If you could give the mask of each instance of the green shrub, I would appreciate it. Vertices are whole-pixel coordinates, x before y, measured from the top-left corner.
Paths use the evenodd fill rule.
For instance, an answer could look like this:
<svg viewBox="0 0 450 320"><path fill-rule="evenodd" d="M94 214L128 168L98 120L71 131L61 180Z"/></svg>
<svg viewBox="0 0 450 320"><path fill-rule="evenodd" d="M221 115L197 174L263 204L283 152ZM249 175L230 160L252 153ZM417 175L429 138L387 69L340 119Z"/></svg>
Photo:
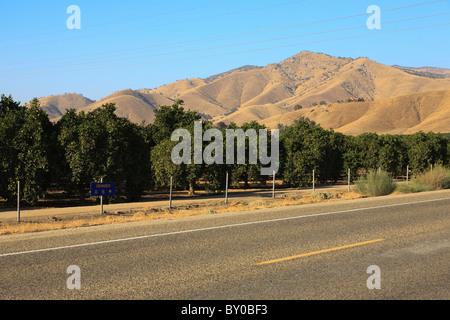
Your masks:
<svg viewBox="0 0 450 320"><path fill-rule="evenodd" d="M205 214L217 214L217 211L212 209L206 209L202 212Z"/></svg>
<svg viewBox="0 0 450 320"><path fill-rule="evenodd" d="M438 165L432 170L426 172L420 173L416 178L419 183L423 185L431 187L434 190L442 189L446 189L450 188L450 170L442 166Z"/></svg>
<svg viewBox="0 0 450 320"><path fill-rule="evenodd" d="M430 186L421 184L421 183L417 181L413 181L413 182L406 184L399 185L396 190L402 193L412 193L428 191L432 191L434 189Z"/></svg>
<svg viewBox="0 0 450 320"><path fill-rule="evenodd" d="M249 203L248 202L248 207L264 207L268 206L268 202L266 201L258 200L254 200L256 201L253 201Z"/></svg>
<svg viewBox="0 0 450 320"><path fill-rule="evenodd" d="M355 191L363 195L370 196L378 196L387 195L393 192L396 188L396 184L388 173L382 171L378 172L374 171L366 175L365 178L358 180L355 187Z"/></svg>
<svg viewBox="0 0 450 320"><path fill-rule="evenodd" d="M340 195L336 193L324 192L325 193L319 192L314 192L312 193L313 197L314 197L318 199L324 200L328 199L332 199L336 198L337 199L342 197Z"/></svg>

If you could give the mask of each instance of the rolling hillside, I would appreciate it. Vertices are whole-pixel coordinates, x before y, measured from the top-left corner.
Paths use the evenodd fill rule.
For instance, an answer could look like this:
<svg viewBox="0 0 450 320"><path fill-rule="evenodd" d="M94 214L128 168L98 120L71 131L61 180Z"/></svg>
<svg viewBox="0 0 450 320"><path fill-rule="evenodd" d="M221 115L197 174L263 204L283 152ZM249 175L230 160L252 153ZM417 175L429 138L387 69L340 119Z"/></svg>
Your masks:
<svg viewBox="0 0 450 320"><path fill-rule="evenodd" d="M295 120L305 117L315 122L327 129L331 129L346 134L355 135L365 132L376 132L380 134L407 134L419 131L450 132L450 90L439 90L408 94L374 101L364 102L338 103L299 110L263 119L260 122L270 128L276 128L278 124L291 125Z"/></svg>
<svg viewBox="0 0 450 320"><path fill-rule="evenodd" d="M87 112L107 103L115 103L117 108L116 113L119 117L124 117L135 123L141 123L143 120L146 123L152 123L154 119L154 114L153 110L157 108L161 105L171 105L174 101L167 97L153 92L149 93L140 92L129 89L125 89L112 94L96 102L79 109Z"/></svg>
<svg viewBox="0 0 450 320"><path fill-rule="evenodd" d="M61 116L65 113L67 109L73 108L78 109L91 104L95 102L95 101L87 98L79 94L73 93L66 93L68 94L56 95L42 98L38 99L44 111L48 113L50 119L57 118Z"/></svg>
<svg viewBox="0 0 450 320"><path fill-rule="evenodd" d="M305 51L278 63L270 64L264 67L246 66L203 79L197 78L182 80L154 89L126 90L119 91L96 102L76 107L88 111L108 102L115 102L118 108L117 114L139 123L144 120L148 123L154 120L153 110L160 105L171 105L177 98L185 101L185 108L198 111L204 118L217 122L242 124L249 121L256 120L269 126L292 123L296 117L307 117L325 127L331 127L346 133L356 134L367 131L375 131L396 133L423 130L450 132L450 103L447 90L450 90L450 70L430 67L416 68L383 65L367 58L343 58ZM350 99L364 99L364 102L339 103Z"/></svg>

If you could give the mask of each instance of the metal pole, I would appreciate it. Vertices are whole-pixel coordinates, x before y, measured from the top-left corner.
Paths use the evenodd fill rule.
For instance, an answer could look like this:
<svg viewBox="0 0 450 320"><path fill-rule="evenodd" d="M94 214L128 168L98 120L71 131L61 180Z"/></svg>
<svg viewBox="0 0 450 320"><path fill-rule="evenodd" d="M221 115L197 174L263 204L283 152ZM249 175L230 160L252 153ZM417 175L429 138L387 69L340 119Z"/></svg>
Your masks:
<svg viewBox="0 0 450 320"><path fill-rule="evenodd" d="M226 181L225 196L225 202L227 205L228 201L228 172L226 172Z"/></svg>
<svg viewBox="0 0 450 320"><path fill-rule="evenodd" d="M275 171L273 171L273 185L272 194L272 198L275 198Z"/></svg>
<svg viewBox="0 0 450 320"><path fill-rule="evenodd" d="M351 174L350 168L348 168L348 192L350 192L350 188Z"/></svg>
<svg viewBox="0 0 450 320"><path fill-rule="evenodd" d="M407 165L407 169L406 180L407 185L409 181L409 165Z"/></svg>
<svg viewBox="0 0 450 320"><path fill-rule="evenodd" d="M17 187L17 222L20 222L20 180L18 180Z"/></svg>
<svg viewBox="0 0 450 320"><path fill-rule="evenodd" d="M315 170L313 170L313 180L312 178L313 182L312 180L313 186L313 192L315 192Z"/></svg>
<svg viewBox="0 0 450 320"><path fill-rule="evenodd" d="M101 214L103 215L103 211L104 213L103 208L103 197L101 194L100 199ZM103 178L101 178L101 183L103 183Z"/></svg>
<svg viewBox="0 0 450 320"><path fill-rule="evenodd" d="M173 180L173 176L171 176L170 183L170 188L169 203L169 209L173 208L172 207L172 192Z"/></svg>

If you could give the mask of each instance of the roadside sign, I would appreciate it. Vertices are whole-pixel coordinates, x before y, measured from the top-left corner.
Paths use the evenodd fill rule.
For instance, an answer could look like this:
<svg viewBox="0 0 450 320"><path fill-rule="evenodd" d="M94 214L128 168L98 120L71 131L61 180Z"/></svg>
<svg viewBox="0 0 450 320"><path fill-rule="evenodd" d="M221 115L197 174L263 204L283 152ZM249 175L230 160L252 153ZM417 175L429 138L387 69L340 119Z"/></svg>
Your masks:
<svg viewBox="0 0 450 320"><path fill-rule="evenodd" d="M91 183L90 194L92 196L114 196L116 193L116 187L115 183L108 183L102 182L100 183Z"/></svg>

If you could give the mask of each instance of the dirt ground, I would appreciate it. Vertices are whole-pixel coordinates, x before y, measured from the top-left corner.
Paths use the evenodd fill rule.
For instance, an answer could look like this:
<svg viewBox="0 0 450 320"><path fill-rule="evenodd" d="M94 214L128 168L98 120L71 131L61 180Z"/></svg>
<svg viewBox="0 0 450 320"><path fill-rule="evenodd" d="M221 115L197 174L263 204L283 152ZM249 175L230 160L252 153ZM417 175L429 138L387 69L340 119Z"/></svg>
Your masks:
<svg viewBox="0 0 450 320"><path fill-rule="evenodd" d="M314 194L312 188L286 189L275 190L275 198L272 198L272 189L262 189L245 190L235 189L229 191L227 204L224 194L218 194L208 195L204 192L198 192L196 196L189 197L183 192L175 194L172 200L172 207L169 209L169 201L166 195L144 199L143 201L130 203L104 204L104 214L100 214L100 206L95 204L86 206L64 207L46 207L24 208L20 213L20 222L17 222L17 210L13 208L0 209L0 235L6 234L32 232L55 229L82 227L93 225L119 223L152 219L170 218L203 214L219 214L223 212L252 210L257 209L329 201L336 201L347 199L361 198L361 195L354 192L348 192L347 185L328 185L316 188Z"/></svg>

